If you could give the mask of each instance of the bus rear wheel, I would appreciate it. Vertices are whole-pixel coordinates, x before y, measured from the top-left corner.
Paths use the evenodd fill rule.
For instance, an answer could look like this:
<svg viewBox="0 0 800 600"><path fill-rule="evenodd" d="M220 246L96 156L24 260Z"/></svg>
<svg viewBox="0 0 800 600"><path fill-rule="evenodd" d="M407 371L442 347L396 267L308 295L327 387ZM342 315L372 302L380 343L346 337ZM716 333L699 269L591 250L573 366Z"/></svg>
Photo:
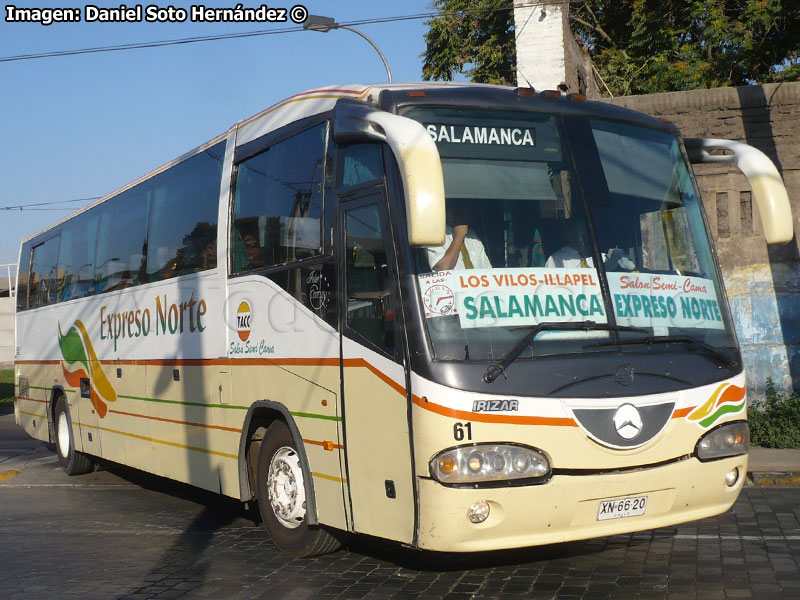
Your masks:
<svg viewBox="0 0 800 600"><path fill-rule="evenodd" d="M74 433L66 399L62 396L57 399L55 412L56 449L60 465L68 475L80 475L91 471L94 466L93 460L89 456L77 451L75 447Z"/></svg>
<svg viewBox="0 0 800 600"><path fill-rule="evenodd" d="M288 555L299 557L319 555L335 551L342 544L328 532L320 527L309 527L307 516L307 501L305 491L305 479L311 475L305 472L290 431L283 421L275 421L269 426L259 452L257 474L258 503L263 522L273 542L279 550Z"/></svg>

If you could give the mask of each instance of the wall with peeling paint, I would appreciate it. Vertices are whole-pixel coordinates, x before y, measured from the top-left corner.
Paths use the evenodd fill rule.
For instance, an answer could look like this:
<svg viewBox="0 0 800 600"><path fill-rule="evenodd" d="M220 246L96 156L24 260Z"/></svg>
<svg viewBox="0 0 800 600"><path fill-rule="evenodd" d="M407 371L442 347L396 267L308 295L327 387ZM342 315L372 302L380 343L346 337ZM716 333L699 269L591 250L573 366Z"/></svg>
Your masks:
<svg viewBox="0 0 800 600"><path fill-rule="evenodd" d="M767 246L756 206L751 200L749 187L746 180L734 166L717 164L695 166L704 204L715 241L748 377L748 388L752 395L762 395L768 376L782 390L800 389L800 255L796 233L793 241L783 246ZM745 142L762 150L774 161L786 183L792 208L795 232L800 229L800 82L634 96L602 100L671 120L678 126L686 137L715 137Z"/></svg>

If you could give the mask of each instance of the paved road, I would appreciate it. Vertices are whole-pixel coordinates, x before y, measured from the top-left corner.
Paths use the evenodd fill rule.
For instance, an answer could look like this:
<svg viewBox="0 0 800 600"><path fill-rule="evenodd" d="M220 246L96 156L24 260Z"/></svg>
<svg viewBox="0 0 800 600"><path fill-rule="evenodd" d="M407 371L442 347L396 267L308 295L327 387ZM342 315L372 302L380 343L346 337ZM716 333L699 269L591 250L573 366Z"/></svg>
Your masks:
<svg viewBox="0 0 800 600"><path fill-rule="evenodd" d="M701 598L800 598L800 489L747 487L733 510L720 517L655 531L531 549L456 557L414 552L381 541L359 538L337 553L312 559L286 559L276 550L253 516L237 502L115 466L81 477L66 477L48 447L27 438L13 426L13 415L0 416L0 473L21 472L0 482L0 598L284 598L468 599L473 598Z"/></svg>

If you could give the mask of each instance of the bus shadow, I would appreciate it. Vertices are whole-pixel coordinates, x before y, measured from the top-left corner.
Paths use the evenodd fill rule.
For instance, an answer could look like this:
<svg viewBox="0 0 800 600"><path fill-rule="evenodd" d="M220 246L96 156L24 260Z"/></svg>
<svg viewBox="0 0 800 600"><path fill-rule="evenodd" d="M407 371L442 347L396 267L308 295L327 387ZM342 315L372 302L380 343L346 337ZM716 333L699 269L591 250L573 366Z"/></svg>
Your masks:
<svg viewBox="0 0 800 600"><path fill-rule="evenodd" d="M238 500L209 491L120 464L105 460L101 460L97 469L108 472L130 483L147 490L169 495L175 498L198 504L217 511L221 514L227 514L231 516L228 523L236 519L246 519L255 525L260 524L260 518L257 511L249 510L243 503Z"/></svg>
<svg viewBox="0 0 800 600"><path fill-rule="evenodd" d="M562 559L571 559L599 555L610 548L623 547L634 547L649 544L651 540L627 535L512 549L466 553L437 552L412 549L393 542L367 536L347 536L345 543L346 551L367 556L396 565L400 568L422 572L448 572L534 565Z"/></svg>
<svg viewBox="0 0 800 600"><path fill-rule="evenodd" d="M203 585L211 568L212 558L207 551L216 533L237 519L234 514L226 510L219 510L212 504L205 507L186 529L158 559L151 570L142 579L142 585L119 597L123 598L132 597L138 598L147 595L156 595L164 591L166 583L170 590L173 598L188 594L193 590ZM184 589L174 588L175 579L180 579Z"/></svg>
<svg viewBox="0 0 800 600"><path fill-rule="evenodd" d="M112 462L101 461L99 468L144 490L152 491L203 507L200 511L154 563L152 568L142 577L140 585L116 598L134 598L155 596L169 587L171 597L191 596L192 592L206 583L214 559L210 549L215 538L226 528L238 521L245 520L255 528L258 524L254 512L237 500ZM175 588L176 580L180 580L180 586Z"/></svg>

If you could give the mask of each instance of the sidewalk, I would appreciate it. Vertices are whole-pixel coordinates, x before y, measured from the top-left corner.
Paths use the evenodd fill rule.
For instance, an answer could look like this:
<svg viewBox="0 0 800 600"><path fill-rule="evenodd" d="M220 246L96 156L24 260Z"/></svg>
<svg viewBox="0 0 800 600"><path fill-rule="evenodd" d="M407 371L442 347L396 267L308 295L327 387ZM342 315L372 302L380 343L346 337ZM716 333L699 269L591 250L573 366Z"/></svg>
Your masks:
<svg viewBox="0 0 800 600"><path fill-rule="evenodd" d="M772 485L800 485L800 449L770 449L751 447L749 455L749 461L747 481L749 485L767 486Z"/></svg>

